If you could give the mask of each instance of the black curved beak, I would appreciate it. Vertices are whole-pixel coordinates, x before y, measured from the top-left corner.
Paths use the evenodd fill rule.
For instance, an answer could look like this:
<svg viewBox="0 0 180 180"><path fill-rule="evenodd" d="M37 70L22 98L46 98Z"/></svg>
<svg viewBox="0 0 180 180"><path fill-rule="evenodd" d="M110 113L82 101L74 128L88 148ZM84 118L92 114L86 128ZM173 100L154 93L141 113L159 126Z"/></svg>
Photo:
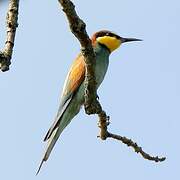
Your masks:
<svg viewBox="0 0 180 180"><path fill-rule="evenodd" d="M134 41L143 41L141 39L131 38L125 38L121 37L121 41L122 43Z"/></svg>

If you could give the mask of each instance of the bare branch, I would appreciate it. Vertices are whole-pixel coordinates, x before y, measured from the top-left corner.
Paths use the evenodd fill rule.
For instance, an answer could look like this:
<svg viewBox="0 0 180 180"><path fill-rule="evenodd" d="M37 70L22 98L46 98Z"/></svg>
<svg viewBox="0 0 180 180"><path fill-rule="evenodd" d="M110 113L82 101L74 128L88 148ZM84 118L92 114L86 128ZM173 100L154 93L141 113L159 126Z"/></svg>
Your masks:
<svg viewBox="0 0 180 180"><path fill-rule="evenodd" d="M152 156L145 152L141 147L136 144L138 143L136 143L130 139L124 136L124 137L119 135L113 134L109 132L108 133L107 127L110 123L109 122L109 117L107 117L105 112L101 112L103 113L99 114L99 122L98 122L100 130L100 135L97 137L99 137L103 140L106 140L108 138L112 138L117 140L120 141L128 146L133 148L136 153L140 153L144 159L145 159L157 162L161 162L165 160L166 158L167 157L163 157L159 158L158 156Z"/></svg>
<svg viewBox="0 0 180 180"><path fill-rule="evenodd" d="M143 150L143 149L130 139L126 137L123 137L119 135L113 134L108 132L107 135L108 138L112 138L120 141L128 146L132 147L136 153L140 153L144 159L145 159L157 162L161 162L165 160L166 158L167 157L163 157L159 158L158 156L152 156L147 153L144 151Z"/></svg>
<svg viewBox="0 0 180 180"><path fill-rule="evenodd" d="M62 7L67 17L71 31L79 41L81 45L81 50L83 55L85 59L86 67L85 89L85 109L87 114L98 114L99 120L100 133L99 137L103 140L105 140L108 138L112 138L118 140L127 145L134 148L135 152L139 153L146 159L151 160L157 162L166 160L165 159L165 157L162 158L150 156L150 155L143 151L141 147L140 147L130 139L117 135L108 132L107 127L109 124L109 116L107 116L105 111L103 111L101 106L98 100L97 101L96 83L94 74L95 54L92 46L91 41L86 31L86 26L84 22L79 18L75 10L75 7L73 3L69 0L58 0Z"/></svg>
<svg viewBox="0 0 180 180"><path fill-rule="evenodd" d="M17 20L18 22L18 16L19 0L10 0L6 18L7 34L5 45L3 50L1 51L0 52L0 67L1 71L8 71L11 63L10 61L11 61L13 51L14 43L15 39L16 29L18 25Z"/></svg>
<svg viewBox="0 0 180 180"><path fill-rule="evenodd" d="M72 32L79 41L81 45L81 51L83 55L85 58L86 67L85 86L85 109L87 114L95 114L101 111L101 107L97 99L96 83L94 75L94 74L95 54L92 46L91 41L86 31L86 24L80 19L75 10L75 7L73 3L69 0L58 0L62 7L63 7L63 11L64 11L67 17L69 24L70 28Z"/></svg>

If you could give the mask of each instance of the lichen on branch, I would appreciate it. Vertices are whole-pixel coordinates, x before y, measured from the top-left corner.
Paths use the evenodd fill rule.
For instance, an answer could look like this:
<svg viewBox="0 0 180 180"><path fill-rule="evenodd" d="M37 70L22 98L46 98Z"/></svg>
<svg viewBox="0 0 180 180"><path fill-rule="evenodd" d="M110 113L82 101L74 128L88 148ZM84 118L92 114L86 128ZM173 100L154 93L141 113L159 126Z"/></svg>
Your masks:
<svg viewBox="0 0 180 180"><path fill-rule="evenodd" d="M2 51L0 51L0 70L4 72L9 70L9 67L11 63L11 61L13 50L15 38L16 33L16 29L18 26L18 14L19 4L19 0L10 0L9 2L9 6L8 8L6 20L7 32L6 38L5 45Z"/></svg>

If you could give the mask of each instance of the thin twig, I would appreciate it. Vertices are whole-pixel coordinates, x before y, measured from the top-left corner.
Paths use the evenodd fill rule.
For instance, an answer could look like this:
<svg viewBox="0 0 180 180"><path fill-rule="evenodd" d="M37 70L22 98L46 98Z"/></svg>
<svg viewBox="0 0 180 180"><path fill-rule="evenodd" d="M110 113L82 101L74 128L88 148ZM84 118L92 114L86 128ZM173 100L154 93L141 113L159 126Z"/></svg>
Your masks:
<svg viewBox="0 0 180 180"><path fill-rule="evenodd" d="M11 60L13 51L14 43L15 39L16 29L18 25L17 20L18 22L18 14L19 4L19 0L10 0L9 2L9 6L8 8L6 20L7 32L6 40L4 48L1 52L0 50L0 70L4 72L9 70L9 67L11 63Z"/></svg>
<svg viewBox="0 0 180 180"><path fill-rule="evenodd" d="M167 158L165 157L161 157L161 158L157 156L152 156L147 153L144 151L143 150L143 149L130 139L126 137L123 137L119 135L114 134L107 132L107 138L112 138L120 141L128 146L132 147L136 153L140 153L144 159L145 159L157 162L161 162L165 160Z"/></svg>
<svg viewBox="0 0 180 180"><path fill-rule="evenodd" d="M145 159L157 162L161 162L165 160L166 158L167 157L163 157L159 158L158 156L152 156L144 151L141 147L136 144L138 143L136 143L130 139L124 136L124 137L119 135L113 134L109 132L108 131L107 127L110 123L109 121L109 117L107 116L105 112L101 112L103 113L99 114L99 122L98 122L100 130L100 135L97 137L99 137L103 140L106 140L108 138L112 138L117 140L120 141L128 146L133 148L136 153L140 153L144 159Z"/></svg>
<svg viewBox="0 0 180 180"><path fill-rule="evenodd" d="M71 31L79 41L81 45L81 50L83 55L85 59L86 68L85 89L85 109L87 114L98 114L99 120L100 133L99 137L103 140L105 140L108 138L112 138L118 140L127 145L134 148L135 152L139 153L146 159L151 160L157 162L166 160L165 159L165 157L161 158L152 156L143 151L141 147L140 147L130 139L117 135L108 132L107 127L109 124L109 116L107 116L105 111L103 111L101 105L97 99L96 84L94 73L95 56L91 42L91 41L86 31L86 26L84 22L80 19L75 10L75 7L73 3L69 0L58 0L62 7L67 17Z"/></svg>

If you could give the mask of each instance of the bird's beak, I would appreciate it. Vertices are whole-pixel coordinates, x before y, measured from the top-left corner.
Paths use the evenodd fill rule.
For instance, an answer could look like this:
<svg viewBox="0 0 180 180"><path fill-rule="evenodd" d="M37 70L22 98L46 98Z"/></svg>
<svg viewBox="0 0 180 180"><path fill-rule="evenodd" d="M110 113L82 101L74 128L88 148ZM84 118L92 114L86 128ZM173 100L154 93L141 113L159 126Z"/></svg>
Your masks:
<svg viewBox="0 0 180 180"><path fill-rule="evenodd" d="M122 43L134 41L143 41L141 39L131 38L125 38L121 37L121 41Z"/></svg>

